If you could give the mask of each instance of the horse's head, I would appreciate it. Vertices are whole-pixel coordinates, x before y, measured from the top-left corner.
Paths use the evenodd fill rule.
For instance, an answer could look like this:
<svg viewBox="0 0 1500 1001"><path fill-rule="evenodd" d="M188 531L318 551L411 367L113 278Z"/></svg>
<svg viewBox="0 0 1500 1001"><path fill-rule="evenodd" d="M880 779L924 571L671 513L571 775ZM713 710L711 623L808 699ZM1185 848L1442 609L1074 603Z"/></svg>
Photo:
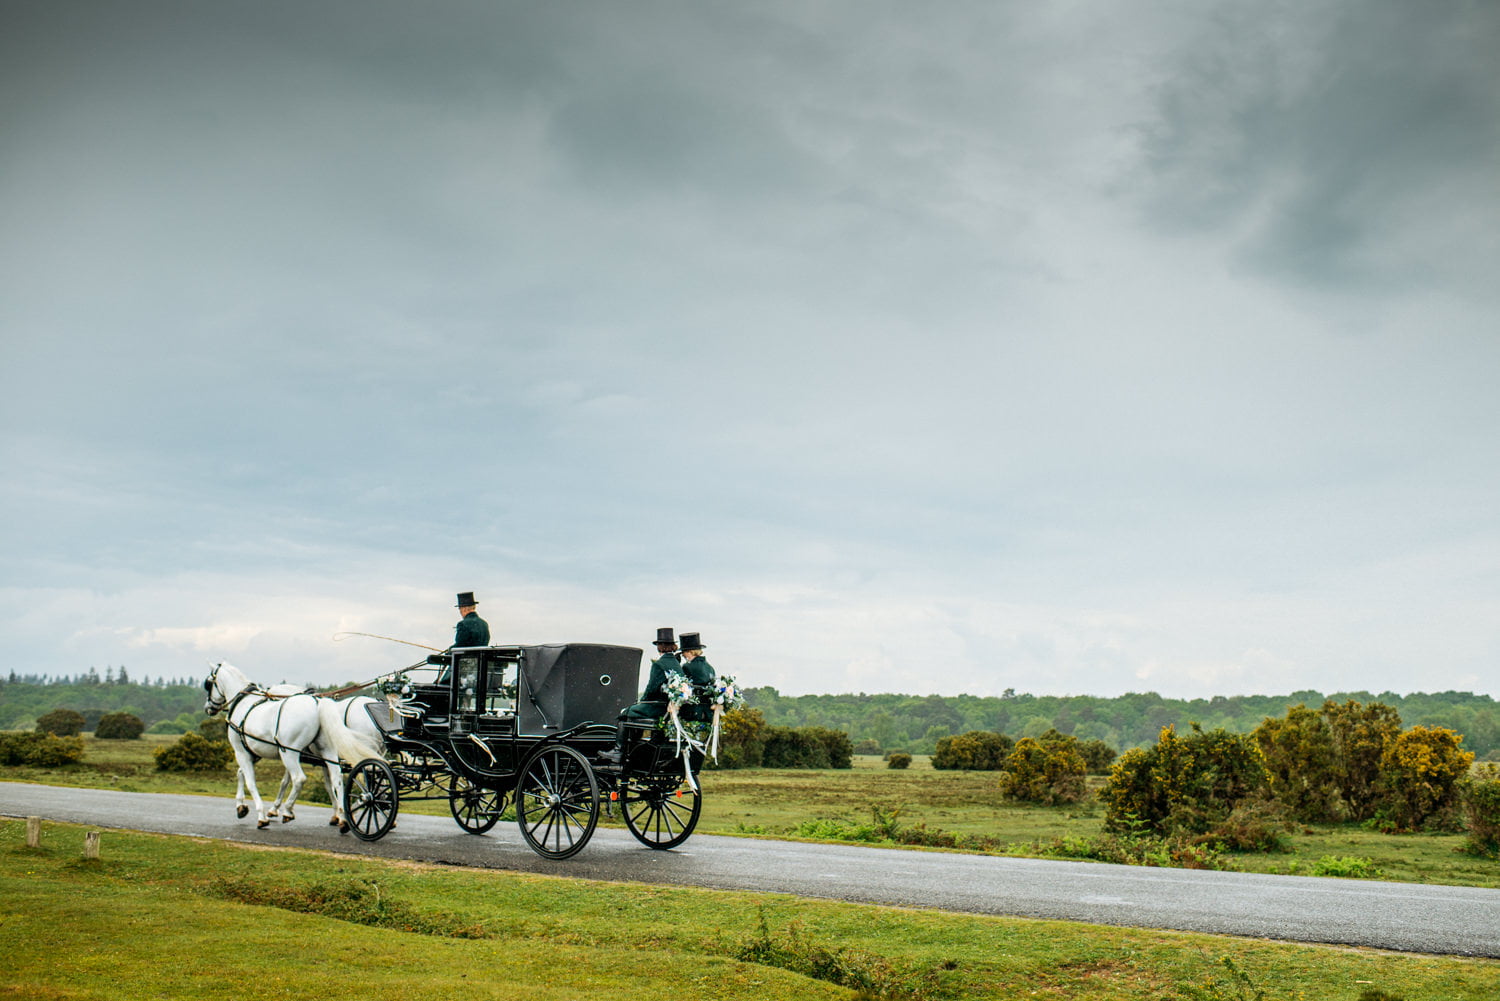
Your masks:
<svg viewBox="0 0 1500 1001"><path fill-rule="evenodd" d="M224 708L233 696L243 689L246 683L244 675L236 668L226 662L211 663L212 670L203 683L206 694L204 709L205 714L212 716Z"/></svg>

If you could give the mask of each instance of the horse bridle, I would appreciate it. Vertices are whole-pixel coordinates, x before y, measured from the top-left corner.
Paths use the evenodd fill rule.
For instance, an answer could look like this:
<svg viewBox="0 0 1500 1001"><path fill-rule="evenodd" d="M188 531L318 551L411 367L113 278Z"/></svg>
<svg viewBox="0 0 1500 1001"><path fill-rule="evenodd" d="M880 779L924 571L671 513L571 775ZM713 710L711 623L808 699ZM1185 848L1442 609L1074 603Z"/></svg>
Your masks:
<svg viewBox="0 0 1500 1001"><path fill-rule="evenodd" d="M245 696L259 690L259 686L252 682L231 698L225 697L222 691L217 687L217 676L224 663L214 664L213 670L204 683L204 687L208 696L206 715L213 716L222 711L227 713L232 711L235 705ZM215 701L216 694L219 700Z"/></svg>

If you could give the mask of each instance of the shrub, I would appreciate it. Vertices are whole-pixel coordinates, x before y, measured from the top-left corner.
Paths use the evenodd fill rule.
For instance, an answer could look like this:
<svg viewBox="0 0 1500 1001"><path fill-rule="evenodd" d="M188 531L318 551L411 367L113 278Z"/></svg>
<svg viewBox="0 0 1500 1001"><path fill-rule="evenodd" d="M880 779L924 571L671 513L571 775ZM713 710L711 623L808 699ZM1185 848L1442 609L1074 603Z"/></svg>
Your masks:
<svg viewBox="0 0 1500 1001"><path fill-rule="evenodd" d="M1022 738L1007 757L1000 781L1001 793L1007 797L1023 801L1053 804L1079 801L1086 791L1086 767L1075 738L1050 730L1040 738Z"/></svg>
<svg viewBox="0 0 1500 1001"><path fill-rule="evenodd" d="M1132 829L1138 826L1163 834L1181 831L1205 834L1228 818L1238 803L1266 787L1265 773L1256 743L1251 737L1217 729L1205 732L1195 723L1189 736L1179 737L1171 725L1163 728L1156 746L1129 750L1115 763L1100 797L1106 805L1105 827L1110 830Z"/></svg>
<svg viewBox="0 0 1500 1001"><path fill-rule="evenodd" d="M171 745L154 750L157 770L181 772L213 772L227 770L233 759L233 753L227 742L212 741L197 733L187 733Z"/></svg>
<svg viewBox="0 0 1500 1001"><path fill-rule="evenodd" d="M809 731L813 737L821 743L828 755L829 767L837 769L852 769L853 746L848 734L842 731L819 727L804 728Z"/></svg>
<svg viewBox="0 0 1500 1001"><path fill-rule="evenodd" d="M1267 718L1252 732L1264 761L1271 792L1301 821L1317 821L1337 819L1341 813L1340 786L1335 769L1335 748L1333 732L1322 714L1301 704L1289 707L1283 719Z"/></svg>
<svg viewBox="0 0 1500 1001"><path fill-rule="evenodd" d="M0 764L50 768L81 761L84 756L84 739L78 735L61 736L51 733L35 731L16 733L0 733Z"/></svg>
<svg viewBox="0 0 1500 1001"><path fill-rule="evenodd" d="M85 719L82 714L70 709L56 709L38 718L36 732L54 734L60 736L77 736L83 731Z"/></svg>
<svg viewBox="0 0 1500 1001"><path fill-rule="evenodd" d="M144 724L138 717L129 713L120 712L103 715L95 728L95 737L99 739L115 739L130 740L139 739L144 730Z"/></svg>
<svg viewBox="0 0 1500 1001"><path fill-rule="evenodd" d="M1090 739L1079 742L1078 749L1083 758L1088 773L1102 775L1107 774L1118 753L1101 739Z"/></svg>
<svg viewBox="0 0 1500 1001"><path fill-rule="evenodd" d="M1269 853L1291 851L1286 835L1294 827L1288 818L1286 805L1268 795L1248 797L1239 801L1224 819L1212 825L1198 840L1232 851Z"/></svg>
<svg viewBox="0 0 1500 1001"><path fill-rule="evenodd" d="M887 758L887 765L888 769L906 770L912 762L912 755L904 752L892 752Z"/></svg>
<svg viewBox="0 0 1500 1001"><path fill-rule="evenodd" d="M1451 729L1418 725L1409 729L1388 744L1382 758L1381 785L1384 793L1379 812L1382 818L1405 830L1415 830L1430 819L1457 806L1460 782L1466 775L1475 755L1460 748L1464 737Z"/></svg>
<svg viewBox="0 0 1500 1001"><path fill-rule="evenodd" d="M1036 845L1042 853L1053 857L1085 859L1127 865L1234 871L1238 867L1218 846L1178 835L1167 837L1136 831L1107 833L1097 836L1068 836L1056 839L1049 845Z"/></svg>
<svg viewBox="0 0 1500 1001"><path fill-rule="evenodd" d="M1320 710L1333 737L1333 775L1346 811L1353 820L1362 821L1374 816L1381 798L1380 780L1385 749L1400 734L1402 722L1395 708L1377 702L1363 705L1351 699L1340 705L1328 699Z"/></svg>
<svg viewBox="0 0 1500 1001"><path fill-rule="evenodd" d="M1325 855L1315 863L1310 874L1316 876L1377 879L1380 875L1380 871L1373 863L1373 859L1362 857Z"/></svg>
<svg viewBox="0 0 1500 1001"><path fill-rule="evenodd" d="M187 731L183 725L173 720L160 720L149 727L145 732L149 734L163 734L170 735L175 734L179 735Z"/></svg>
<svg viewBox="0 0 1500 1001"><path fill-rule="evenodd" d="M807 729L784 727L768 727L765 745L763 765L768 768L802 768L819 769L831 767L827 750L823 743Z"/></svg>
<svg viewBox="0 0 1500 1001"><path fill-rule="evenodd" d="M221 742L228 742L228 719L222 715L217 716L205 718L198 723L197 729L199 734L209 740ZM192 732L186 729L178 732Z"/></svg>
<svg viewBox="0 0 1500 1001"><path fill-rule="evenodd" d="M1500 859L1500 780L1482 780L1473 782L1468 788L1463 798L1465 825L1468 836L1465 843L1465 850L1471 854L1493 859Z"/></svg>
<svg viewBox="0 0 1500 1001"><path fill-rule="evenodd" d="M854 754L865 756L879 755L882 749L880 743L873 738L864 738L854 743Z"/></svg>
<svg viewBox="0 0 1500 1001"><path fill-rule="evenodd" d="M852 767L853 745L846 733L821 727L790 728L786 727L771 727L766 730L763 765L768 768L803 768L816 769Z"/></svg>
<svg viewBox="0 0 1500 1001"><path fill-rule="evenodd" d="M722 719L717 767L727 769L760 767L763 761L768 728L761 710L750 708L741 708L725 713Z"/></svg>
<svg viewBox="0 0 1500 1001"><path fill-rule="evenodd" d="M943 737L937 741L931 764L935 770L1002 770L1005 766L1006 759L1015 746L1011 738L1003 734L987 731L970 731L960 735Z"/></svg>

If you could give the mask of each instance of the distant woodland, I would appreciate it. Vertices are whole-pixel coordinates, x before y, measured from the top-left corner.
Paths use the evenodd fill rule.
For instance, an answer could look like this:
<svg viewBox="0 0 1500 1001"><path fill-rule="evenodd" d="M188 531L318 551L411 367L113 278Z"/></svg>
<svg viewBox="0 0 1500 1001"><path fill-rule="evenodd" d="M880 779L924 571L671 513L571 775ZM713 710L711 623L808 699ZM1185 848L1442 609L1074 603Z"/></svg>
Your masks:
<svg viewBox="0 0 1500 1001"><path fill-rule="evenodd" d="M1455 691L1401 695L1395 693L1299 691L1284 695L1228 696L1189 700L1169 698L1150 691L1116 696L1036 696L1008 690L1000 696L919 696L892 694L781 695L773 686L747 689L747 704L761 711L768 725L790 727L818 726L845 731L856 744L871 740L882 749L931 754L939 738L981 729L1016 737L1039 736L1051 728L1083 740L1099 739L1118 751L1154 743L1162 727L1173 724L1182 732L1193 724L1248 734L1266 717L1282 717L1291 705L1321 706L1325 700L1383 703L1396 709L1405 725L1443 726L1464 735L1463 747L1481 759L1500 760L1500 704L1489 696ZM39 716L61 707L83 713L88 730L104 713L129 712L158 732L183 732L196 727L204 698L200 679L133 678L125 668L108 668L102 676L95 670L72 677L0 676L0 730L31 729Z"/></svg>
<svg viewBox="0 0 1500 1001"><path fill-rule="evenodd" d="M931 754L940 737L972 731L995 731L1015 738L1039 736L1051 728L1083 740L1099 739L1118 751L1155 743L1162 727L1172 725L1185 732L1196 721L1205 729L1221 728L1247 734L1268 717L1283 717L1288 707L1301 704L1316 710L1327 698L1337 702L1383 703L1396 709L1405 725L1443 726L1466 736L1463 747L1482 759L1492 755L1500 761L1500 704L1489 696L1453 691L1404 695L1360 691L1325 693L1309 690L1270 696L1226 696L1189 700L1168 698L1154 692L1130 693L1115 697L1079 696L1035 696L1008 690L1000 696L916 696L889 694L782 695L773 687L747 689L745 698L774 726L819 726L846 731L855 743L871 739L883 749Z"/></svg>

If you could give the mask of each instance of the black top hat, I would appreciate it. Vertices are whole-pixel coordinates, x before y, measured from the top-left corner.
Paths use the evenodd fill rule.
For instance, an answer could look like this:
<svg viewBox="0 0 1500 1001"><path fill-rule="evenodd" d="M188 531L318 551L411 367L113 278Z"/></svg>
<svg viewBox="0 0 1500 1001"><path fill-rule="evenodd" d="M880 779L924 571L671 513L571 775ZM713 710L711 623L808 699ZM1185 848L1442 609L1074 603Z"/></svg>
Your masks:
<svg viewBox="0 0 1500 1001"><path fill-rule="evenodd" d="M676 645L673 627L660 627L657 631L657 637L655 641L656 645Z"/></svg>
<svg viewBox="0 0 1500 1001"><path fill-rule="evenodd" d="M688 651L696 649L704 649L706 645L701 642L699 633L688 633L681 636L681 647L684 651Z"/></svg>
<svg viewBox="0 0 1500 1001"><path fill-rule="evenodd" d="M473 592L463 592L457 594L457 607L477 606L477 601L475 600Z"/></svg>

